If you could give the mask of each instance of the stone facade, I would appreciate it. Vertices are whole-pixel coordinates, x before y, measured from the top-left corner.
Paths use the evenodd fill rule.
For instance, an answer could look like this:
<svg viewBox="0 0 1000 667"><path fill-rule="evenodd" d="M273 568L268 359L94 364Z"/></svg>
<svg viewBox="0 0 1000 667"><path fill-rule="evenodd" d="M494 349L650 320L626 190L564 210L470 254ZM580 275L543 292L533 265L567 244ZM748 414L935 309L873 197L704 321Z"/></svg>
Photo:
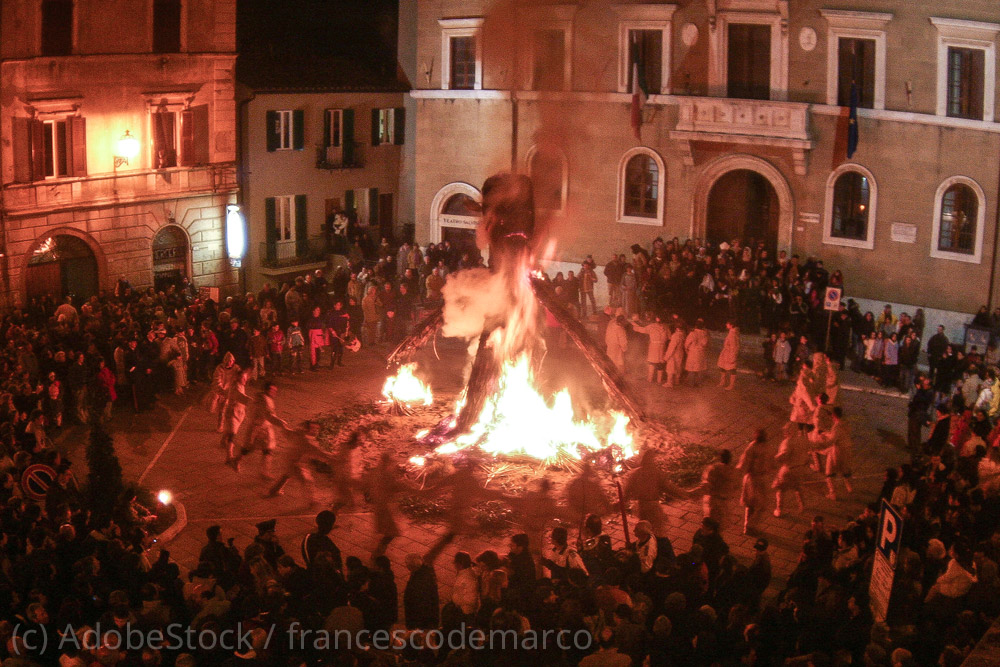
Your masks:
<svg viewBox="0 0 1000 667"><path fill-rule="evenodd" d="M590 253L602 264L610 252L625 252L633 242L648 244L654 237L718 237L710 202L712 190L727 173L746 170L764 177L775 202L769 210L776 219L769 240L775 249L820 258L845 274L848 296L931 308L958 322L981 304L1000 301L995 275L1000 164L1000 125L997 121L996 42L1000 27L1000 5L990 0L885 0L877 5L841 0L693 0L672 5L632 2L503 3L488 16L489 2L452 0L417 4L415 67L415 216L418 242L437 241L447 227L464 225L439 211L451 191L474 194L487 176L499 170L531 171L532 155L545 150L562 169L549 183L562 181L562 204L552 220L559 243L554 260L574 264ZM838 45L848 38L867 39L874 49L873 99L858 111L859 145L851 160L846 159L848 108L838 104ZM764 100L728 97L728 41L733 25L765 26L770 58ZM630 126L628 29L662 30L664 75L660 89L648 91L639 141ZM847 170L866 175L870 189L868 234L845 241L831 232L834 183ZM946 108L949 47L982 53L979 119L950 117ZM656 217L640 220L622 214L623 175L628 157L640 153L653 157L663 180ZM956 182L976 192L978 216L970 248L962 253L941 252L940 227L942 194ZM562 30L566 73L561 91L533 90L532 30ZM453 90L444 76L448 35L477 34L479 76L474 89Z"/></svg>
<svg viewBox="0 0 1000 667"><path fill-rule="evenodd" d="M50 237L73 236L85 242L95 257L98 289L110 290L121 276L138 288L151 286L164 269L175 270L198 286L234 287L238 279L227 258L224 240L226 205L236 202L236 115L233 73L235 58L235 0L187 0L175 3L134 3L82 0L68 3L15 0L3 3L0 49L0 133L3 137L2 158L4 260L2 293L7 303L23 302L30 279L27 265ZM153 259L163 230L180 241ZM123 156L125 132L136 140L134 156Z"/></svg>

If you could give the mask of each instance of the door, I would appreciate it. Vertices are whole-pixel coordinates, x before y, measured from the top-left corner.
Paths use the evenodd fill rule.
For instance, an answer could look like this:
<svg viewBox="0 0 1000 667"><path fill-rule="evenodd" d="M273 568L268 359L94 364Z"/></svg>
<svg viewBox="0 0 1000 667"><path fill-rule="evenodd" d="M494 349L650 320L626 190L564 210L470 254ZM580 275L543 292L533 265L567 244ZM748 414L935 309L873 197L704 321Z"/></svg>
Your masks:
<svg viewBox="0 0 1000 667"><path fill-rule="evenodd" d="M763 176L755 171L743 169L728 172L718 179L710 191L707 212L706 240L711 243L732 242L735 238L746 242L763 240L768 250L774 250L777 244L779 209L777 195L769 181Z"/></svg>
<svg viewBox="0 0 1000 667"><path fill-rule="evenodd" d="M28 263L26 279L26 291L28 297L39 296L50 293L59 298L69 295L73 296L78 302L97 294L99 290L98 268L96 258L86 242L76 237L67 235L57 235L46 239L33 251Z"/></svg>
<svg viewBox="0 0 1000 667"><path fill-rule="evenodd" d="M379 236L382 238L392 239L394 237L393 232L393 213L394 209L393 202L393 194L389 193L384 194L380 193L378 204L378 218Z"/></svg>
<svg viewBox="0 0 1000 667"><path fill-rule="evenodd" d="M771 58L771 25L743 24L734 23L728 25L728 67L727 72L728 96L734 98L768 100L770 96Z"/></svg>

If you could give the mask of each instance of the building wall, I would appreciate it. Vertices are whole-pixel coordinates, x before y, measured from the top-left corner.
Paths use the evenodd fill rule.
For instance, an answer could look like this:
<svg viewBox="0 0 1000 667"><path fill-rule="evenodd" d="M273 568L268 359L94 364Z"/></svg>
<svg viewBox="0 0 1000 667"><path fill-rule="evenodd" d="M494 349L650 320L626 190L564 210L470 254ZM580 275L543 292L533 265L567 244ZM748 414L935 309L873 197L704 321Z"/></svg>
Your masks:
<svg viewBox="0 0 1000 667"><path fill-rule="evenodd" d="M41 3L28 0L3 2L0 77L0 179L3 185L3 230L7 259L3 298L13 304L24 297L24 270L28 256L47 236L67 230L87 241L97 257L102 288L109 289L120 275L140 289L153 284L152 238L168 223L183 228L188 239L187 274L196 284L232 289L238 276L230 266L223 243L226 205L235 202L236 119L232 70L235 60L235 0L183 0L180 53L152 54L152 3L115 0L75 0L73 54L59 57L41 55ZM81 116L86 124L86 174L31 181L18 173L25 151L15 128L28 120L62 119ZM198 137L199 162L189 166L155 169L150 110L163 102L179 114L185 109L206 109L204 135ZM139 141L138 156L116 166L120 138L126 130Z"/></svg>
<svg viewBox="0 0 1000 667"><path fill-rule="evenodd" d="M417 240L424 243L435 237L431 205L442 186L462 181L479 188L488 175L509 168L525 171L531 148L549 145L565 154L568 166L568 200L564 214L553 223L559 243L555 261L575 263L592 253L601 265L611 252L624 252L632 242L647 244L654 238L702 236L698 224L711 177L719 164L753 164L752 157L772 169L789 195L779 247L804 256L816 256L845 273L848 295L961 313L973 313L981 303L1000 300L1000 288L993 282L1000 169L1000 123L937 117L937 31L930 16L1000 23L1000 5L988 0L946 0L940 3L888 0L864 8L847 0L804 0L787 4L788 87L772 92L772 99L787 99L789 104L763 105L767 111L804 110L810 148L795 151L791 141L742 136L728 127L681 137L676 133L683 108L718 90L711 87L710 37L723 15L711 23L708 4L702 0L679 2L672 17L669 94L653 95L646 106L640 142L629 125L630 95L618 92L618 16L611 3L579 2L573 19L573 75L569 93L537 93L515 86L518 59L512 54L512 31L525 32L524 26L487 16L483 29L483 90L477 91L441 91L441 19L483 16L487 2L457 0L420 4L416 61L419 72L434 62L430 78L418 77L415 169ZM827 188L832 171L846 162L846 109L827 105L828 22L820 9L842 9L887 12L885 110L859 110L860 147L849 162L870 170L878 187L873 250L824 243ZM931 257L935 192L951 176L969 177L986 193L981 261L967 262ZM619 165L625 152L637 146L649 147L662 158L667 171L663 223L655 226L616 223ZM780 2L717 0L716 8L770 10L780 23ZM916 225L915 242L894 240L893 223ZM804 27L816 31L816 46L808 51L799 44ZM688 24L697 28L697 40L684 39ZM985 103L997 114L996 96ZM750 109L746 102L733 102L737 108Z"/></svg>
<svg viewBox="0 0 1000 667"><path fill-rule="evenodd" d="M274 274L263 267L262 245L265 241L265 198L292 195L306 195L308 233L311 237L321 235L326 214L326 200L339 198L343 207L347 190L377 188L380 194L393 194L393 219L398 221L398 208L400 204L400 177L403 145L371 145L371 109L403 107L403 93L359 93L258 93L243 106L242 146L245 175L243 186L243 205L248 231L248 253L247 258L248 286L258 288ZM322 169L317 167L317 151L323 146L325 109L354 109L356 153L364 166L358 168ZM300 150L267 151L266 116L268 110L302 110L304 121L304 147ZM404 134L404 141L412 141L412 133Z"/></svg>

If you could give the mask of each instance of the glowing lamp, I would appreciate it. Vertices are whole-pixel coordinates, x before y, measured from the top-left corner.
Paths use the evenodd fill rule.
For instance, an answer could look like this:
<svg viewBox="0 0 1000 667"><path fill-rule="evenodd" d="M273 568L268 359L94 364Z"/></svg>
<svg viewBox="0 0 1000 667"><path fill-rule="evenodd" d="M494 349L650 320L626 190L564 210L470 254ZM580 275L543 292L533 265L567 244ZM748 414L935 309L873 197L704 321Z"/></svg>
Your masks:
<svg viewBox="0 0 1000 667"><path fill-rule="evenodd" d="M227 252L230 259L234 266L239 267L246 248L246 236L244 220L239 205L232 204L227 206L226 227L226 236Z"/></svg>
<svg viewBox="0 0 1000 667"><path fill-rule="evenodd" d="M169 505L172 501L172 493L166 490L162 490L157 493L157 498L160 504L165 505Z"/></svg>
<svg viewBox="0 0 1000 667"><path fill-rule="evenodd" d="M124 165L128 165L130 160L135 158L139 152L139 141L131 134L129 130L126 130L117 143L117 151L114 157L114 165L116 169Z"/></svg>

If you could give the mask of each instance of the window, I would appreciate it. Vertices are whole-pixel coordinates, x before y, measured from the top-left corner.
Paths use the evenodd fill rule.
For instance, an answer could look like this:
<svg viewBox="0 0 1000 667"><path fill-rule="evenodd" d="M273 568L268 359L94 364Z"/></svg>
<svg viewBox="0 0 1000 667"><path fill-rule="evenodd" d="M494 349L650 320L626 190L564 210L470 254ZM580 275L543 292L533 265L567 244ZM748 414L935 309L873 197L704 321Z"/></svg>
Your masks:
<svg viewBox="0 0 1000 667"><path fill-rule="evenodd" d="M958 252L968 254L974 253L976 221L978 210L978 199L973 191L969 186L962 184L956 184L949 187L945 192L942 199L939 227L938 249L942 251Z"/></svg>
<svg viewBox="0 0 1000 667"><path fill-rule="evenodd" d="M455 90L470 90L475 88L477 63L476 54L476 36L450 37L451 56L450 61L450 79L449 88Z"/></svg>
<svg viewBox="0 0 1000 667"><path fill-rule="evenodd" d="M41 7L42 22L41 45L41 56L61 56L70 55L73 50L73 40L74 4L73 0L43 0Z"/></svg>
<svg viewBox="0 0 1000 667"><path fill-rule="evenodd" d="M462 18L458 19L442 19L438 21L442 29L441 88L456 90L478 90L482 88L482 59L480 31L483 22L483 18Z"/></svg>
<svg viewBox="0 0 1000 667"><path fill-rule="evenodd" d="M771 27L766 25L730 23L728 27L728 41L727 96L733 98L765 100L770 99L771 81Z"/></svg>
<svg viewBox="0 0 1000 667"><path fill-rule="evenodd" d="M154 0L153 7L153 53L176 53L181 51L181 0Z"/></svg>
<svg viewBox="0 0 1000 667"><path fill-rule="evenodd" d="M619 188L618 221L635 224L662 225L664 204L665 184L665 166L661 157L653 151L647 148L640 147L628 151L623 158L619 170Z"/></svg>
<svg viewBox="0 0 1000 667"><path fill-rule="evenodd" d="M613 6L619 17L619 65L618 92L632 92L632 68L637 50L646 84L646 89L649 94L669 94L669 88L671 25L671 19L677 5L667 4L621 4Z"/></svg>
<svg viewBox="0 0 1000 667"><path fill-rule="evenodd" d="M162 100L158 104L150 107L149 122L151 169L166 169L181 166L203 165L210 162L209 150L208 105L196 105L185 108L182 102Z"/></svg>
<svg viewBox="0 0 1000 667"><path fill-rule="evenodd" d="M886 45L886 25L894 16L890 13L884 13L843 10L821 9L821 13L828 23L827 44L827 105L850 106L851 84L855 86L858 98L858 106L862 108L885 109Z"/></svg>
<svg viewBox="0 0 1000 667"><path fill-rule="evenodd" d="M321 167L335 167L352 166L357 165L354 136L354 109L325 109L323 123L324 133L323 146L319 162Z"/></svg>
<svg viewBox="0 0 1000 667"><path fill-rule="evenodd" d="M982 120L984 105L983 92L985 57L985 52L981 49L949 47L947 58L948 75L947 92L947 116L952 117Z"/></svg>
<svg viewBox="0 0 1000 667"><path fill-rule="evenodd" d="M935 200L931 253L932 257L975 263L981 262L986 205L984 192L979 184L965 176L956 176L945 181L938 188Z"/></svg>
<svg viewBox="0 0 1000 667"><path fill-rule="evenodd" d="M832 172L827 183L825 217L823 236L823 243L867 249L874 249L874 235L876 218L877 188L874 178L870 171L860 165L847 163L842 165Z"/></svg>
<svg viewBox="0 0 1000 667"><path fill-rule="evenodd" d="M309 251L309 244L306 211L306 195L288 195L265 198L265 244L264 255L268 261L281 260L306 256Z"/></svg>
<svg viewBox="0 0 1000 667"><path fill-rule="evenodd" d="M401 146L404 142L405 120L405 108L400 108L372 109L372 146L396 144Z"/></svg>
<svg viewBox="0 0 1000 667"><path fill-rule="evenodd" d="M304 146L304 112L300 110L279 110L266 112L267 151L271 152L281 150L302 150Z"/></svg>
<svg viewBox="0 0 1000 667"><path fill-rule="evenodd" d="M50 120L43 123L44 133L44 144L45 178L62 177L68 175L67 146L67 125L66 120Z"/></svg>
<svg viewBox="0 0 1000 667"><path fill-rule="evenodd" d="M850 107L852 84L856 91L858 108L874 108L875 73L875 41L870 39L848 38L839 38L839 51L837 105Z"/></svg>
<svg viewBox="0 0 1000 667"><path fill-rule="evenodd" d="M329 147L341 147L343 140L343 109L327 109L325 119L325 145Z"/></svg>
<svg viewBox="0 0 1000 667"><path fill-rule="evenodd" d="M931 17L930 21L938 30L937 115L965 119L993 122L995 114L996 39L1000 29L1000 24Z"/></svg>
<svg viewBox="0 0 1000 667"><path fill-rule="evenodd" d="M547 148L539 150L532 148L528 153L528 169L533 187L536 208L540 210L549 210L556 211L561 210L565 207L568 179L568 166L566 158L560 150Z"/></svg>
<svg viewBox="0 0 1000 667"><path fill-rule="evenodd" d="M19 182L29 182L47 179L82 176L87 175L86 134L86 123L83 117L47 114L42 118L12 118L12 144L14 155L14 181Z"/></svg>
<svg viewBox="0 0 1000 667"><path fill-rule="evenodd" d="M541 29L533 31L532 40L532 86L533 90L550 91L557 91L564 90L566 81L565 76L566 52L566 36L564 31L557 29Z"/></svg>

